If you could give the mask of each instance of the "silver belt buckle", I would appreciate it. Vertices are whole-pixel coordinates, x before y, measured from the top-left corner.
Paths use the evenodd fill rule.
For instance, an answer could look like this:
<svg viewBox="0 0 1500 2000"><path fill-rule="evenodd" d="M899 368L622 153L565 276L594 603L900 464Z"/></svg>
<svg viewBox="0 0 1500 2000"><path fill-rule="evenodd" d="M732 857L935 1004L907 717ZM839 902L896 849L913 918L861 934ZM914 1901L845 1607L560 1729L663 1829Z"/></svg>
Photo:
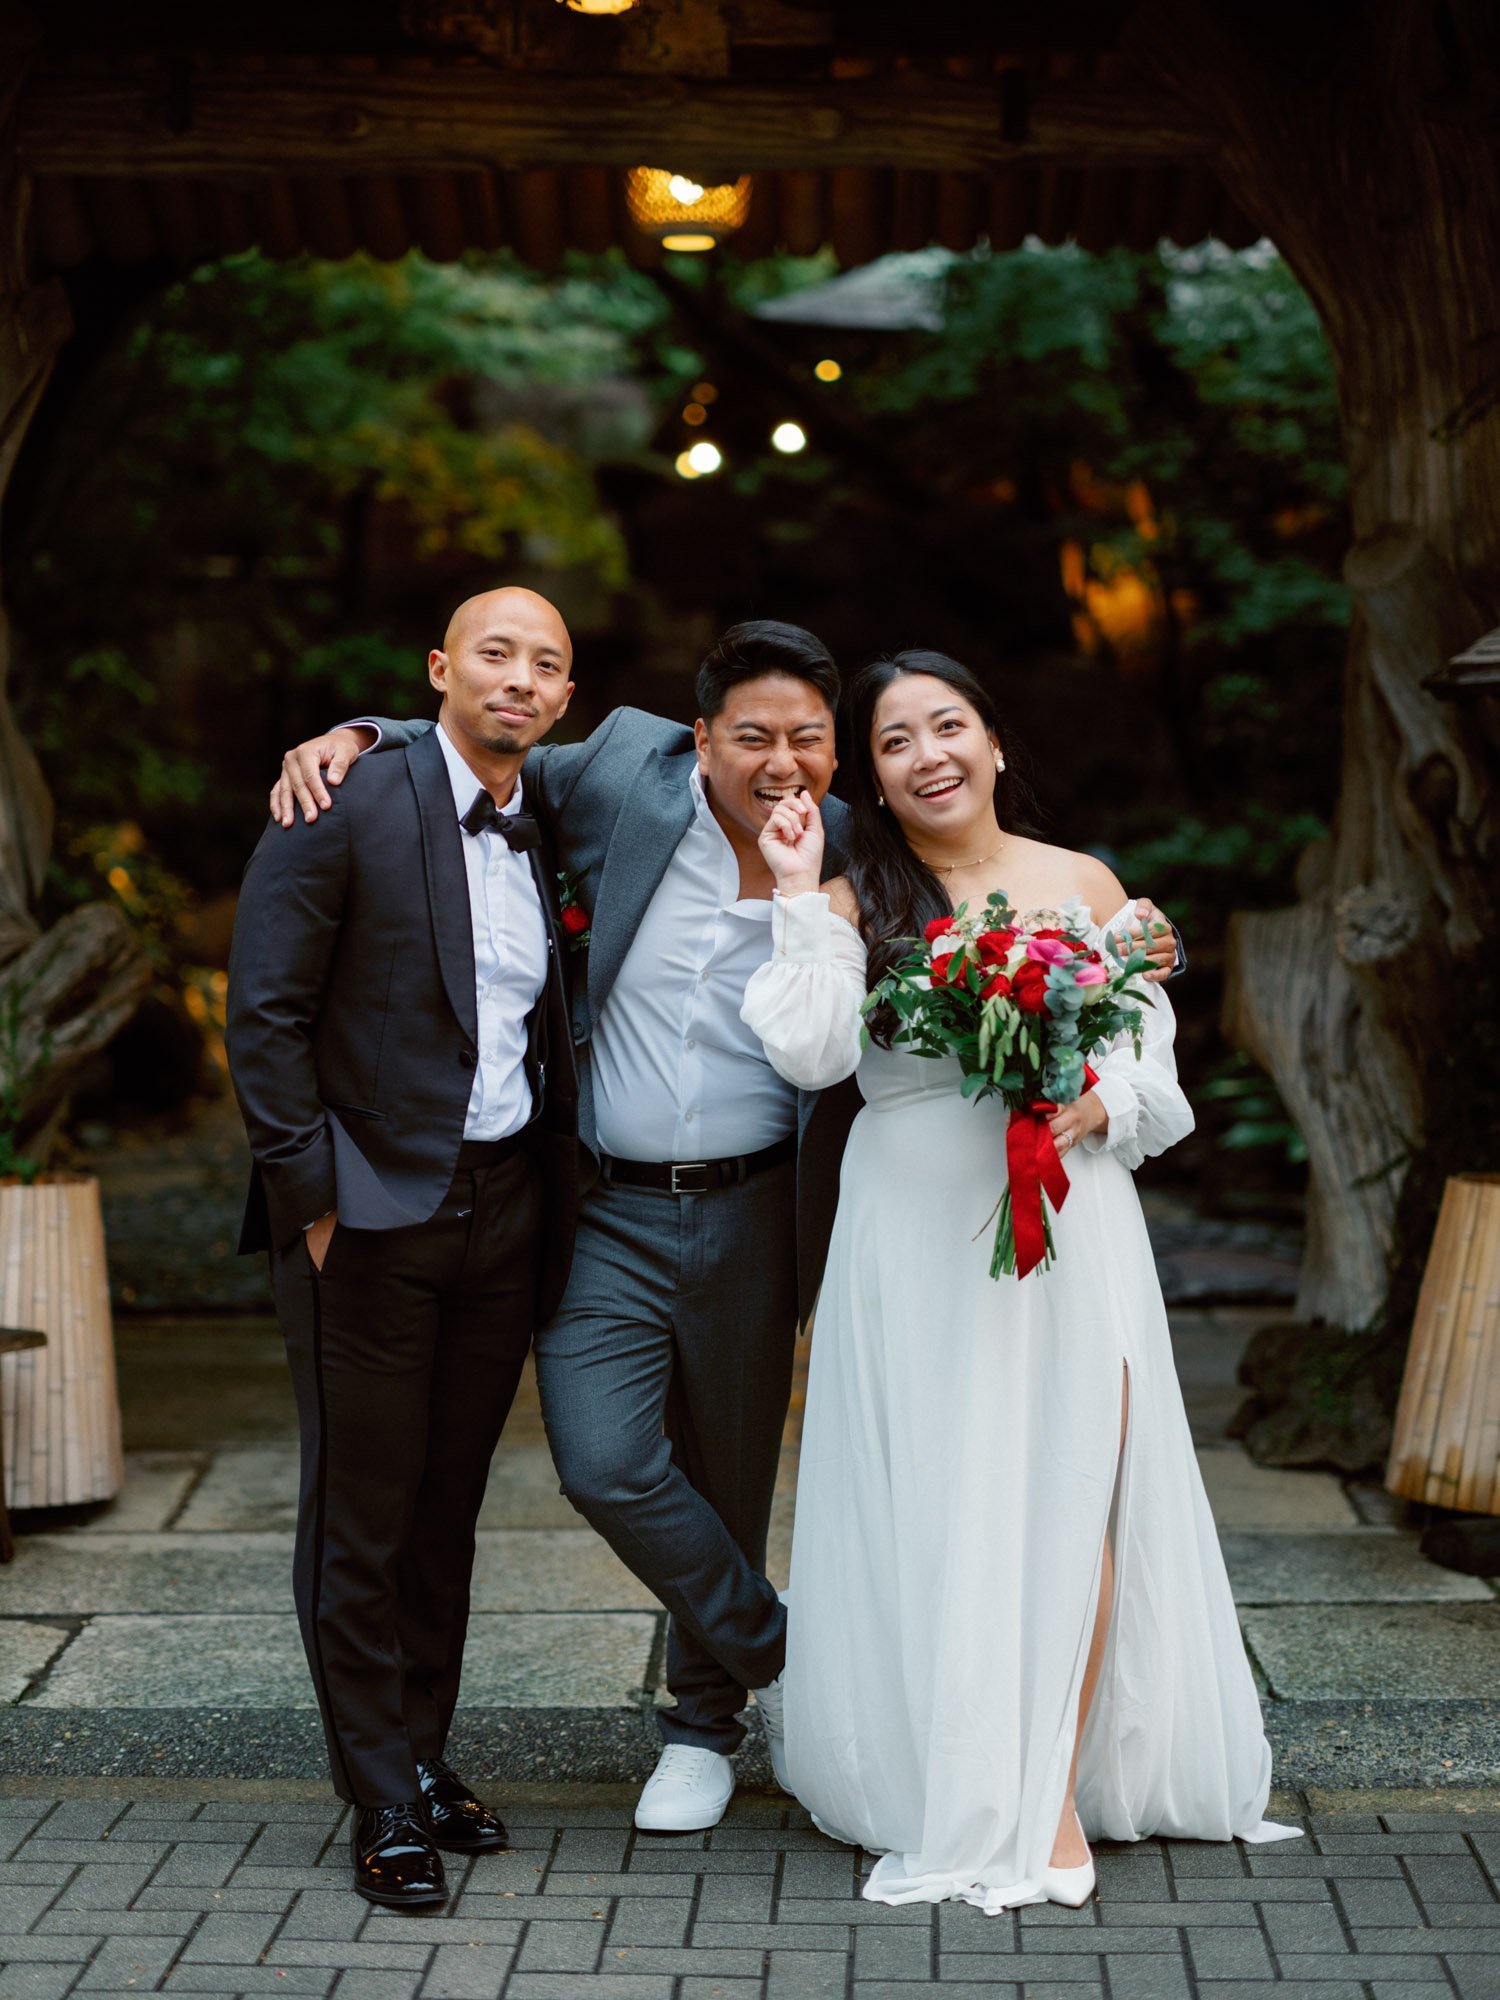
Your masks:
<svg viewBox="0 0 1500 2000"><path fill-rule="evenodd" d="M670 1192L675 1195L686 1192L706 1192L710 1190L707 1176L708 1162L671 1163ZM680 1176L698 1174L703 1176L702 1181L696 1184L683 1181Z"/></svg>

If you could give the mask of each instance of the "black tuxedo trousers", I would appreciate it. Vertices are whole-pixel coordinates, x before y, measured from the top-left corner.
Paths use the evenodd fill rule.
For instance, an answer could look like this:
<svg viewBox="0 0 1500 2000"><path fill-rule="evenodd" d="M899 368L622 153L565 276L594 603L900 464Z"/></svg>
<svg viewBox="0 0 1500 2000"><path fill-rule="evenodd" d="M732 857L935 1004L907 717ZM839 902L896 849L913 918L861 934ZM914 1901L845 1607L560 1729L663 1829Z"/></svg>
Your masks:
<svg viewBox="0 0 1500 2000"><path fill-rule="evenodd" d="M528 1138L490 1165L458 1169L436 1214L422 1224L385 1231L336 1227L319 1273L302 1238L272 1253L273 1286L291 1367L301 1435L301 1483L294 1569L296 1611L323 1718L335 1790L357 1806L390 1804L418 1797L415 1762L442 1756L456 1702L469 1609L475 1530L492 1456L515 1394L532 1334L543 1192Z"/></svg>

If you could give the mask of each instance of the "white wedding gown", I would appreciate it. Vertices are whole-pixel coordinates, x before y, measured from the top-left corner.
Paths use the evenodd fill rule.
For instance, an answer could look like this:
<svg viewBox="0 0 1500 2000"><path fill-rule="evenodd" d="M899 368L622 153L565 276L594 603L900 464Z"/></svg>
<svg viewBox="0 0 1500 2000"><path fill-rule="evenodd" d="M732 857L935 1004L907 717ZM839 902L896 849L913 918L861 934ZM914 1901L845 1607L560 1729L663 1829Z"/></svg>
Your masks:
<svg viewBox="0 0 1500 2000"><path fill-rule="evenodd" d="M1156 985L1140 1062L1127 1044L1094 1061L1109 1126L1065 1159L1071 1190L1054 1224L1058 1260L1049 1272L990 1280L991 1215L1004 1180L1006 1108L961 1099L957 1064L858 1044L865 947L820 894L774 904L775 955L749 982L743 1012L779 1072L806 1089L826 1086L856 1070L865 1102L850 1134L813 1341L795 1513L785 1685L786 1751L793 1789L825 1831L881 1855L864 1895L888 1903L959 1898L992 1912L1038 1899L1062 1809L1107 1532L1117 1558L1114 1611L1100 1680L1080 1751L1076 1802L1090 1837L1274 1838L1297 1831L1264 1824L1271 1756L1177 1382L1164 1307L1131 1169L1191 1131L1193 1115L1176 1081L1171 1003ZM1121 1451L1122 1378L1128 1370L1129 1417Z"/></svg>

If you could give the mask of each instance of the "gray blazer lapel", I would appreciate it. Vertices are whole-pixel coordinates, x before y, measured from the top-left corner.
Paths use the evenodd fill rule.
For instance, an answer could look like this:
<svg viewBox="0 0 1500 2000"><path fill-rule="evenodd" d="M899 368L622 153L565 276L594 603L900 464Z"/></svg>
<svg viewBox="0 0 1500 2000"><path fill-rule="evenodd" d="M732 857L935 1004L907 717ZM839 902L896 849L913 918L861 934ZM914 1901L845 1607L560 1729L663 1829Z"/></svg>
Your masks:
<svg viewBox="0 0 1500 2000"><path fill-rule="evenodd" d="M611 832L591 920L591 938L588 956L588 998L590 1019L596 1023L646 909L694 815L687 759L653 750L641 765Z"/></svg>
<svg viewBox="0 0 1500 2000"><path fill-rule="evenodd" d="M425 870L433 931L444 984L456 1017L472 1044L477 1045L477 1003L471 910L461 842L465 837L457 821L453 792L435 727L409 746L405 753L419 808Z"/></svg>

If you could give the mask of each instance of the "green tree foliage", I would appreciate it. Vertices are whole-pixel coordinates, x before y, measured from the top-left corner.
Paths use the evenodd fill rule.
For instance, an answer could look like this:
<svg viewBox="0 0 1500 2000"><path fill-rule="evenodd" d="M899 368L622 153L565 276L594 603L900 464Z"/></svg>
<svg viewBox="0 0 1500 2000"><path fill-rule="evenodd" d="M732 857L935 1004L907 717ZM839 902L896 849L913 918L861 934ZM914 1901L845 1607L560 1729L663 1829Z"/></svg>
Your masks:
<svg viewBox="0 0 1500 2000"><path fill-rule="evenodd" d="M1346 540L1343 464L1330 357L1311 305L1282 260L1265 245L1243 254L1215 246L1093 256L1072 247L956 259L946 278L944 328L865 372L860 393L952 491L978 492L1004 474L1018 522L1080 552L1090 582L1143 578L1161 610L1145 655L1119 660L1143 712L1151 710L1176 749L1176 782L1136 797L1099 799L1113 843L1177 895L1268 898L1286 893L1292 861L1332 806L1338 665L1348 606L1337 568Z"/></svg>
<svg viewBox="0 0 1500 2000"><path fill-rule="evenodd" d="M1193 643L1229 643L1303 623L1338 628L1346 617L1345 598L1314 531L1337 519L1345 488L1330 359L1311 304L1278 255L1266 248L1238 254L1211 243L1196 250L1090 255L1072 246L956 260L947 276L944 329L866 378L871 409L924 416L929 433L941 427L948 481L961 486L1009 466L1064 499L1055 516L1062 531L1077 531L1200 591ZM1150 539L1135 529L1102 527L1076 507L1074 468L1082 461L1099 482L1144 482L1153 502ZM961 430L948 418L954 404L965 406Z"/></svg>
<svg viewBox="0 0 1500 2000"><path fill-rule="evenodd" d="M713 331L770 298L835 276L830 259L684 260L676 271L702 309L677 317L656 283L614 258L576 259L548 278L507 259L279 264L253 255L191 273L147 301L47 424L7 522L6 576L20 644L18 703L59 798L57 894L68 900L112 887L142 926L167 977L191 882L201 893L233 885L281 747L343 713L407 709L442 610L500 573L534 580L571 608L589 597L589 685L596 700L687 698L683 654L712 622L774 614L811 624L849 664L896 643L934 643L994 675L1022 734L1049 745L1047 794L1062 838L1104 847L1186 924L1208 1019L1215 941L1231 906L1277 898L1332 805L1342 620L1343 475L1327 351L1308 302L1275 254L1205 248L1095 256L1070 248L907 260L914 283L940 286L943 326L926 333L754 324L752 348ZM769 449L787 378L827 351L843 357L843 380L816 393L848 421L824 432L804 402L809 449L789 459ZM1150 597L1156 620L1144 651L1096 617L1089 658L1070 623L1094 618L1085 587ZM688 485L671 468L682 446L706 434L725 448L724 473ZM680 414L697 381L717 390L700 431Z"/></svg>
<svg viewBox="0 0 1500 2000"><path fill-rule="evenodd" d="M207 814L226 771L213 723L236 714L258 772L266 750L260 708L279 708L278 737L304 701L314 713L407 689L431 634L432 568L451 599L502 563L533 575L581 570L607 592L626 580L624 537L596 488L596 460L641 451L656 421L650 392L617 398L604 425L578 416L611 385L672 380L672 358L654 353L666 312L649 283L615 260L591 260L548 282L506 259L277 264L253 254L193 272L150 302L104 357L61 422L11 557L12 598L22 641L20 710L57 789L65 834L97 821ZM231 778L228 805L242 832L247 799Z"/></svg>

